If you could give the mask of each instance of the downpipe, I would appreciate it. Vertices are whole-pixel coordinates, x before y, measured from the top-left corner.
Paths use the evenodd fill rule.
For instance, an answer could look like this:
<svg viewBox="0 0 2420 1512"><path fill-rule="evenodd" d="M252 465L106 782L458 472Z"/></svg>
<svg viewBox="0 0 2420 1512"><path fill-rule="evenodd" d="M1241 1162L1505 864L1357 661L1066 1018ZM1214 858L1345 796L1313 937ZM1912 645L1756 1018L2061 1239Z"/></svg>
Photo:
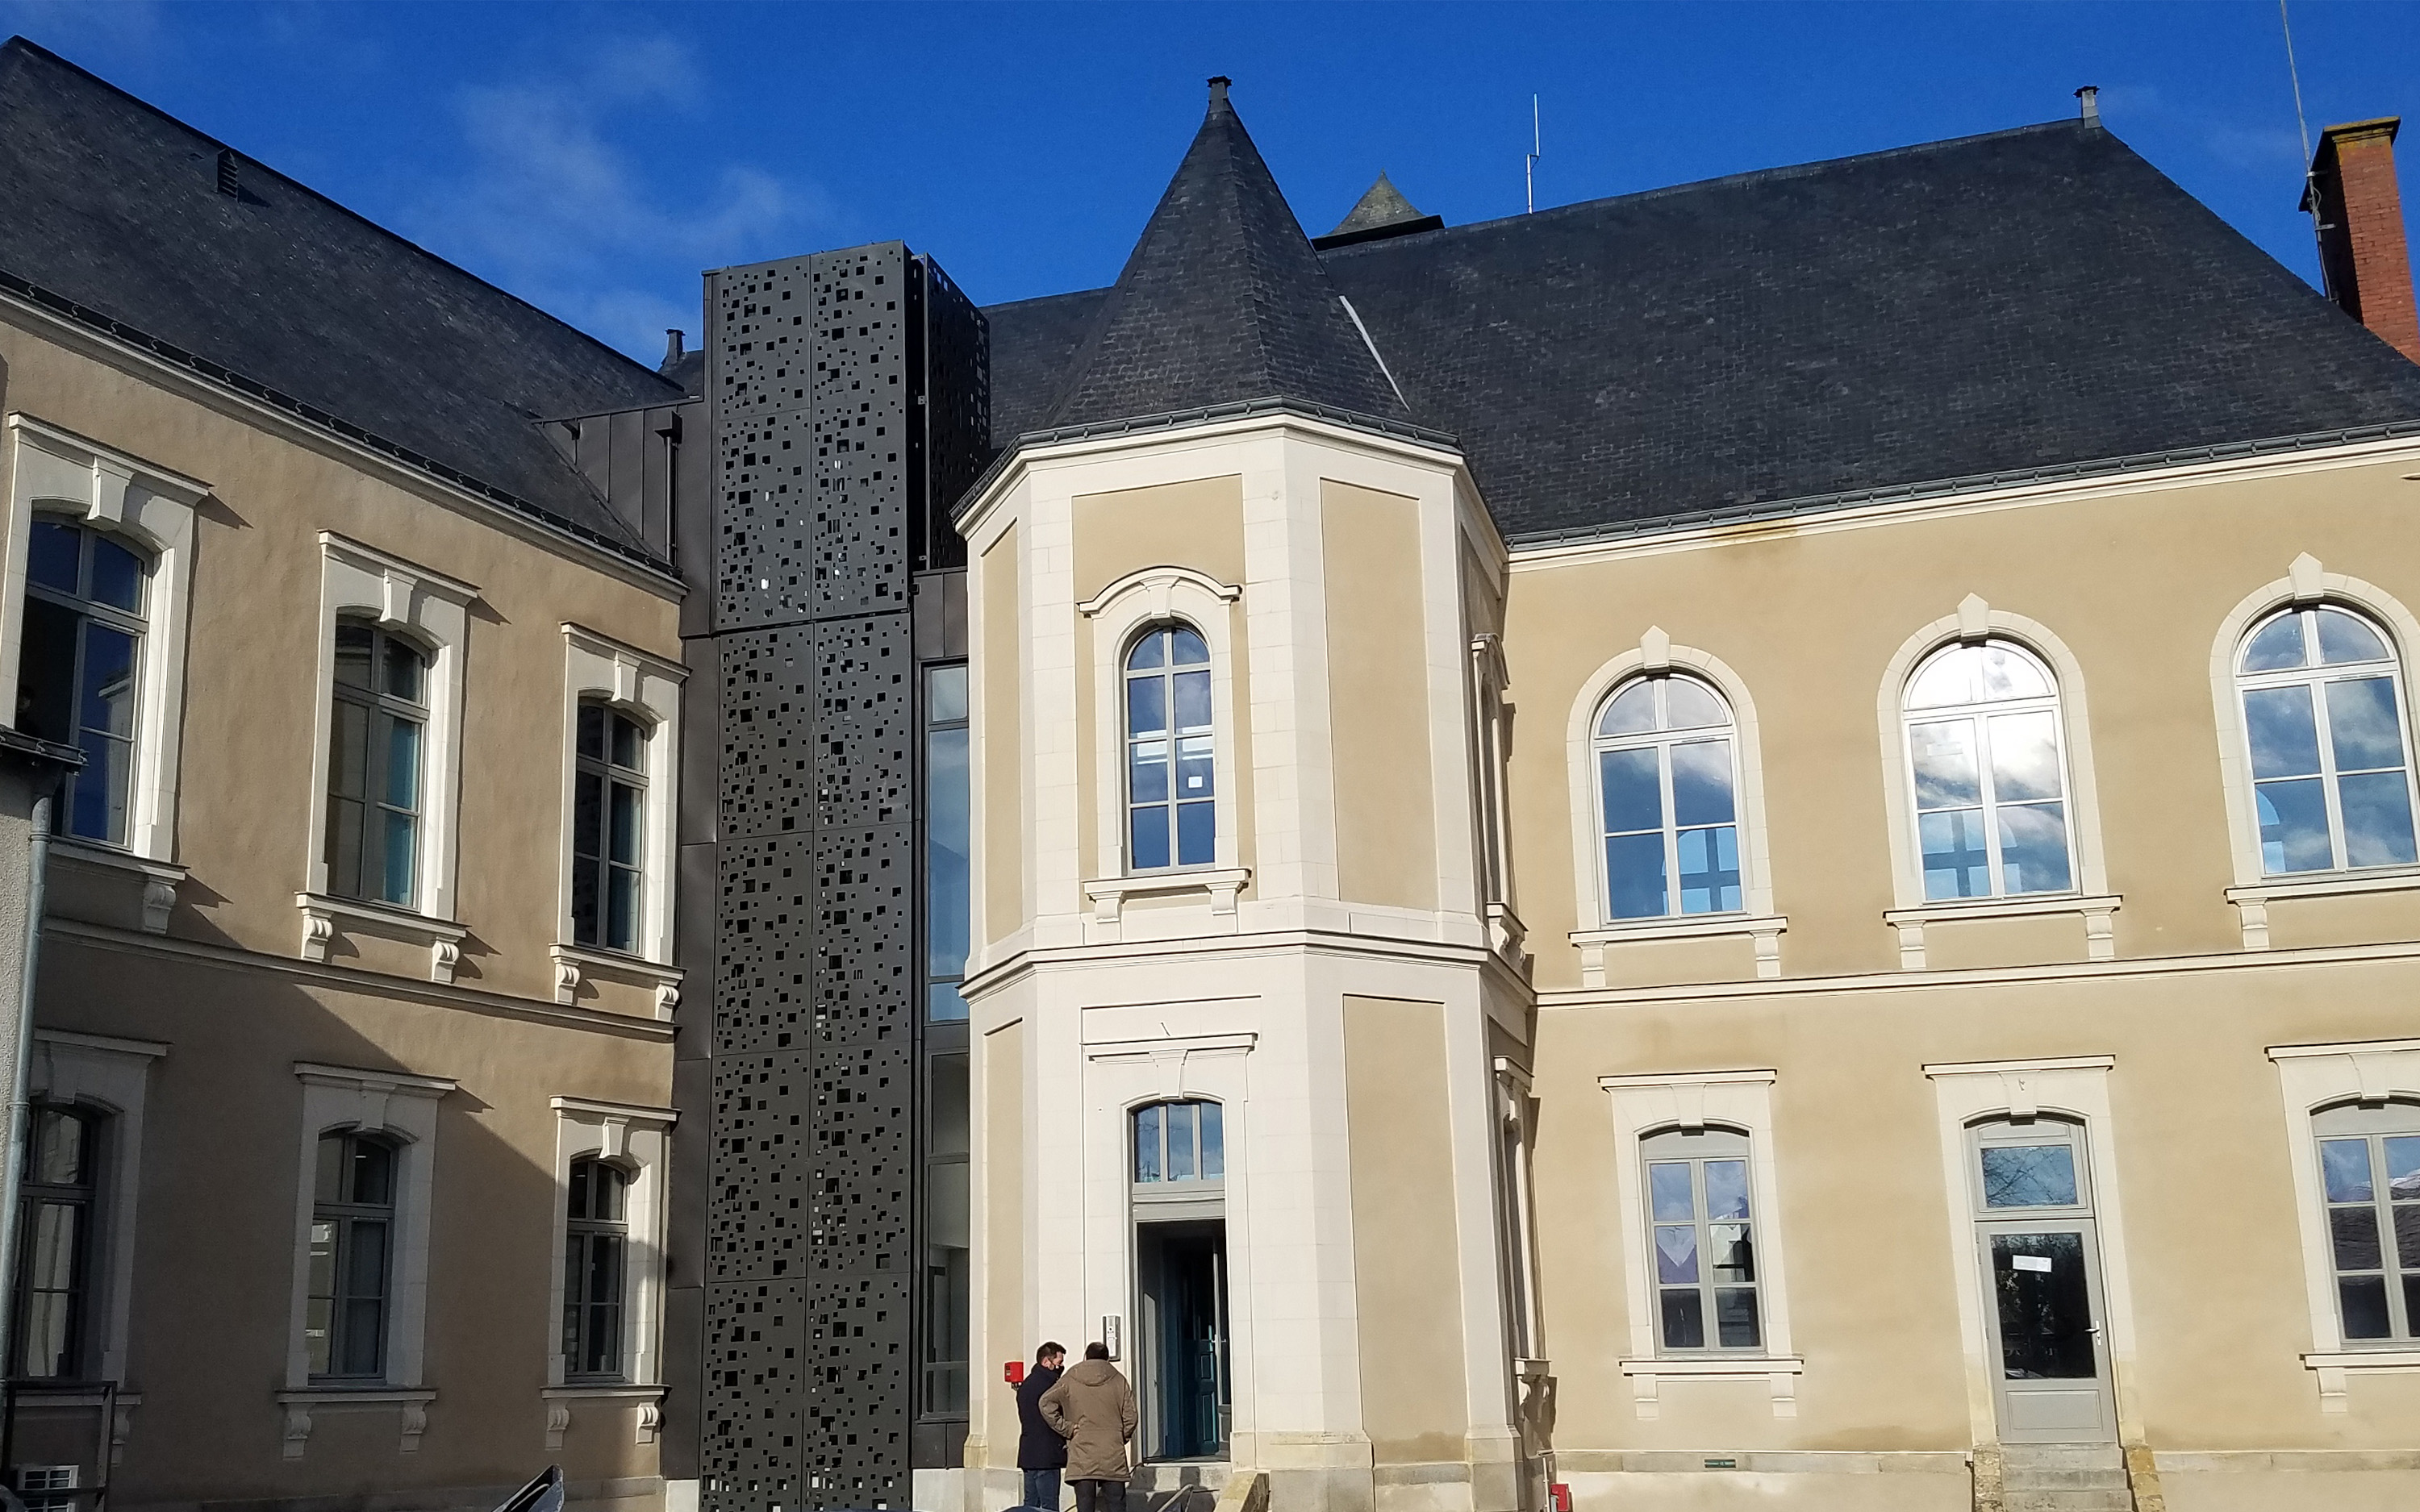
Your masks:
<svg viewBox="0 0 2420 1512"><path fill-rule="evenodd" d="M19 1263L20 1198L30 1127L29 1067L35 1041L34 1005L41 925L45 905L47 858L51 841L53 795L43 794L33 805L25 917L5 1144L0 1144L0 1376L12 1365L18 1317L15 1305ZM13 1394L8 1415L13 1427Z"/></svg>

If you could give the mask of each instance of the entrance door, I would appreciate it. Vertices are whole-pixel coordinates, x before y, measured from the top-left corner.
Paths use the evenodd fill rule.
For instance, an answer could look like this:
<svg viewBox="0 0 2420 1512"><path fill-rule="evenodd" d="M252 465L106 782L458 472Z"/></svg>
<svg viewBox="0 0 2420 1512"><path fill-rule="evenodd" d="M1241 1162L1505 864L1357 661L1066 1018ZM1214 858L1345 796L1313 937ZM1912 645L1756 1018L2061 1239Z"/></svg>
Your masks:
<svg viewBox="0 0 2420 1512"><path fill-rule="evenodd" d="M2000 1440L2006 1443L2113 1442L2116 1428L2096 1233L2082 1126L2046 1117L1983 1124L1974 1130L1971 1168L1976 1180L1978 1257L1986 1281L1987 1319Z"/></svg>
<svg viewBox="0 0 2420 1512"><path fill-rule="evenodd" d="M1137 1225L1138 1264L1143 1330L1139 1391L1144 1408L1143 1454L1153 1459L1216 1458L1226 1451L1228 1410L1224 1224L1219 1220L1143 1222Z"/></svg>

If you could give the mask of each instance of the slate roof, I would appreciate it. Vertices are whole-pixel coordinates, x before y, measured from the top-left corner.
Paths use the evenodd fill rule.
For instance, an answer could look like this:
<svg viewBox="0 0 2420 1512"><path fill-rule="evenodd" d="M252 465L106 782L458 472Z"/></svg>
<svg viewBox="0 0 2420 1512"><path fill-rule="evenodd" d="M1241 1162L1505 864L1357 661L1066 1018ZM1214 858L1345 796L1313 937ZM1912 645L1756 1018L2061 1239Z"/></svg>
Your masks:
<svg viewBox="0 0 2420 1512"><path fill-rule="evenodd" d="M2420 372L2100 127L2066 121L1590 202L1506 220L1392 237L1318 254L1323 284L1296 274L1298 299L1325 289L1349 297L1420 424L1453 434L1508 537L1579 535L1829 496L2420 421ZM1064 363L1039 339L1034 300L993 326L994 435L1005 443ZM1257 397L1232 378L1185 389L1200 404ZM1162 329L1164 366L1187 364L1189 326ZM1156 263L1184 267L1182 250L1154 247ZM1202 370L1229 374L1216 348Z"/></svg>
<svg viewBox="0 0 2420 1512"><path fill-rule="evenodd" d="M1320 262L1226 96L1225 80L1214 80L1203 122L1074 358L1046 423L1052 427L1078 426L1170 412L1232 400L1280 396L1384 418L1405 419L1404 406L1330 285Z"/></svg>
<svg viewBox="0 0 2420 1512"><path fill-rule="evenodd" d="M19 37L0 47L0 184L7 184L7 212L0 215L0 281L81 308L89 324L119 323L145 346L175 347L213 377L226 369L239 388L273 391L302 411L422 458L628 553L644 555L644 546L532 422L680 401L681 388L582 333L247 158L234 162L238 195L219 191L221 144Z"/></svg>

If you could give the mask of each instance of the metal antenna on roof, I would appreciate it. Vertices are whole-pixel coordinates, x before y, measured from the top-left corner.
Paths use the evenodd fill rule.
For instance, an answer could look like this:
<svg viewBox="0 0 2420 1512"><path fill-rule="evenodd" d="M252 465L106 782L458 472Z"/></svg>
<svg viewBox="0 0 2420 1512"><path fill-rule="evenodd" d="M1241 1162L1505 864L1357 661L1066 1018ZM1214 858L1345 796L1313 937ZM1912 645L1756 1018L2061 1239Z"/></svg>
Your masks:
<svg viewBox="0 0 2420 1512"><path fill-rule="evenodd" d="M1527 195L1527 213L1534 213L1535 206L1534 180L1534 165L1542 156L1542 143L1539 127L1539 97L1533 92L1532 109L1533 122L1533 146L1525 162L1525 185Z"/></svg>
<svg viewBox="0 0 2420 1512"><path fill-rule="evenodd" d="M2324 226L2315 162L2313 156L2291 37L2287 0L2279 0L2280 16L2290 81L2295 102L2304 168L2305 187L2304 206L2309 212L2313 223L2315 241L2319 246L2322 291L2333 299L2333 290L2325 287L2329 281L2327 262L2324 253Z"/></svg>

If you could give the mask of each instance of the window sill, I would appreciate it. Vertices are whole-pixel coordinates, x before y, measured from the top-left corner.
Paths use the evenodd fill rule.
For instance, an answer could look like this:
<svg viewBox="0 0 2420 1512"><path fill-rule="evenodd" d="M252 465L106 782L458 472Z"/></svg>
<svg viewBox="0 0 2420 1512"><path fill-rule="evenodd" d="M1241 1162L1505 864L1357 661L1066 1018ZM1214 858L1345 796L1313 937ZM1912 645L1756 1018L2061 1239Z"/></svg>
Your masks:
<svg viewBox="0 0 2420 1512"><path fill-rule="evenodd" d="M294 896L304 919L300 957L308 962L326 963L339 924L365 925L380 933L397 935L413 944L426 946L430 950L430 980L451 984L459 957L459 945L469 933L466 926L387 904L302 891Z"/></svg>
<svg viewBox="0 0 2420 1512"><path fill-rule="evenodd" d="M50 840L49 852L52 862L64 863L70 871L85 871L113 893L139 891L139 922L144 933L165 934L178 887L188 875L187 867L145 859L127 850L72 837L54 835ZM113 897L108 918L93 921L116 924L135 914ZM72 908L59 909L60 898L53 895L50 911L66 913L70 917L84 917Z"/></svg>
<svg viewBox="0 0 2420 1512"><path fill-rule="evenodd" d="M2420 889L2420 867L2395 867L2280 876L2225 888L2225 900L2238 908L2244 950L2267 949L2271 947L2267 905L2273 901L2310 899Z"/></svg>
<svg viewBox="0 0 2420 1512"><path fill-rule="evenodd" d="M1196 892L1207 896L1213 915L1234 915L1237 894L1251 877L1249 867L1172 870L1085 881L1081 886L1093 905L1094 922L1110 925L1118 924L1125 901L1129 897L1178 895Z"/></svg>
<svg viewBox="0 0 2420 1512"><path fill-rule="evenodd" d="M1898 932L1901 970L1927 969L1923 933L1926 925L1971 920L2046 917L2072 914L2083 918L2088 961L2115 961L2114 915L2121 905L2121 895L2066 893L1938 901L1884 911L1884 921Z"/></svg>
<svg viewBox="0 0 2420 1512"><path fill-rule="evenodd" d="M1770 980L1780 977L1779 935L1787 929L1787 916L1729 913L1630 920L1571 933L1568 939L1580 948L1583 986L1598 989L1608 985L1607 947L1630 942L1667 941L1746 936L1754 942L1757 978Z"/></svg>
<svg viewBox="0 0 2420 1512"><path fill-rule="evenodd" d="M313 1412L322 1410L377 1409L395 1406L400 1412L400 1453L416 1453L427 1426L427 1407L436 1398L436 1391L373 1384L360 1386L339 1385L319 1386L277 1392L275 1399L285 1412L284 1458L288 1460L302 1459L313 1425Z"/></svg>
<svg viewBox="0 0 2420 1512"><path fill-rule="evenodd" d="M571 1402L579 1401L619 1401L636 1403L635 1443L644 1445L656 1443L660 1424L660 1404L667 1391L666 1386L599 1381L569 1383L543 1388L541 1397L547 1405L545 1447L551 1452L560 1452L572 1419Z"/></svg>
<svg viewBox="0 0 2420 1512"><path fill-rule="evenodd" d="M2304 1366L2316 1374L2322 1413L2340 1414L2349 1411L2348 1378L2354 1375L2420 1374L2420 1347L2399 1342L2387 1347L2368 1350L2350 1349L2305 1353L2302 1357Z"/></svg>
<svg viewBox="0 0 2420 1512"><path fill-rule="evenodd" d="M660 1021L671 1021L680 997L679 988L685 975L680 968L655 963L634 954L604 949L558 943L549 948L554 967L554 1000L559 1004L574 1004L582 986L592 976L630 981L654 988L656 1018Z"/></svg>
<svg viewBox="0 0 2420 1512"><path fill-rule="evenodd" d="M1775 1418L1795 1418L1795 1380L1805 1369L1803 1356L1745 1355L1730 1356L1626 1357L1618 1361L1619 1371L1632 1381L1635 1409L1640 1421L1654 1421L1659 1414L1659 1387L1665 1380L1761 1381L1767 1384Z"/></svg>

